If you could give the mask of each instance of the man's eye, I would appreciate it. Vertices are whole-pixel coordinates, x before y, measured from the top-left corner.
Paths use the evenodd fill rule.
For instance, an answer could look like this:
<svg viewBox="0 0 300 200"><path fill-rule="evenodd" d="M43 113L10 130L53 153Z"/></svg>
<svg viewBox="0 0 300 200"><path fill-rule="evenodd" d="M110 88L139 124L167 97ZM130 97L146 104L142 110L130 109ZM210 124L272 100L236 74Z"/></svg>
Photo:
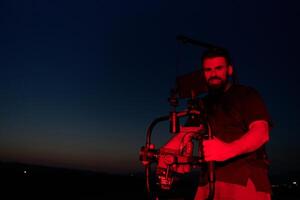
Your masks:
<svg viewBox="0 0 300 200"><path fill-rule="evenodd" d="M211 69L209 68L205 68L204 71L207 72L211 71Z"/></svg>

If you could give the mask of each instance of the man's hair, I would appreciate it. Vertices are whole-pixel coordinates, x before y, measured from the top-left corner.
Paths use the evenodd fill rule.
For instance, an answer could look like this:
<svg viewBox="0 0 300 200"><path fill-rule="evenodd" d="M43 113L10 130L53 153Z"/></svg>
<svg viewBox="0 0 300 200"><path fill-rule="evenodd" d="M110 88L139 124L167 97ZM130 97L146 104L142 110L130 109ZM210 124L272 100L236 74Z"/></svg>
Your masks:
<svg viewBox="0 0 300 200"><path fill-rule="evenodd" d="M225 58L228 65L232 65L231 58L228 51L226 49L222 48L212 48L207 50L202 54L201 60L202 66L204 61L204 60L208 58L220 57L224 57Z"/></svg>

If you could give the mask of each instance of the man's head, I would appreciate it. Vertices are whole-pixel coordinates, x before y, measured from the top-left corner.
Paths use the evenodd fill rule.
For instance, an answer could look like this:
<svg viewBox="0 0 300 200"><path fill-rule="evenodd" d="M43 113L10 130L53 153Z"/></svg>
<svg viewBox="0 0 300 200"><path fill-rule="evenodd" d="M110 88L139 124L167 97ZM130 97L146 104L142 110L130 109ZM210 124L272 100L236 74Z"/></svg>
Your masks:
<svg viewBox="0 0 300 200"><path fill-rule="evenodd" d="M228 82L229 77L232 76L233 72L233 68L231 64L231 60L228 52L224 49L210 49L206 51L205 51L202 56L202 62L203 74L209 89L214 90L224 90Z"/></svg>

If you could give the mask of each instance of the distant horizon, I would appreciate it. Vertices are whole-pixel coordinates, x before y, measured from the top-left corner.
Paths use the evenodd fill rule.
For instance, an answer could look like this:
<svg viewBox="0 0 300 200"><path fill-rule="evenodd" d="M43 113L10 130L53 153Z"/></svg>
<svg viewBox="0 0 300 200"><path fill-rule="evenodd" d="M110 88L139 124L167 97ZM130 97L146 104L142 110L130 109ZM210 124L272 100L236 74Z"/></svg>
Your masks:
<svg viewBox="0 0 300 200"><path fill-rule="evenodd" d="M136 174L142 173L144 172L143 170L121 171L111 171L99 169L88 168L86 167L74 166L59 164L51 164L35 162L26 161L8 160L1 160L0 158L0 164L5 164L20 165L24 165L40 167L51 168L63 169L70 170L81 171L97 173L102 173L115 175Z"/></svg>
<svg viewBox="0 0 300 200"><path fill-rule="evenodd" d="M72 166L56 165L46 164L30 162L14 161L0 160L0 164L4 164L21 165L25 165L46 168L51 168L78 171L96 173L111 175L126 175L130 176L135 175L141 175L145 174L144 169L132 171L112 171L98 170L94 170L89 168L71 167ZM296 169L294 170L276 171L270 170L268 174L272 177L283 177L290 178L285 176L290 175L294 175L298 178L300 178L300 170ZM197 172L197 170L192 170L192 173Z"/></svg>

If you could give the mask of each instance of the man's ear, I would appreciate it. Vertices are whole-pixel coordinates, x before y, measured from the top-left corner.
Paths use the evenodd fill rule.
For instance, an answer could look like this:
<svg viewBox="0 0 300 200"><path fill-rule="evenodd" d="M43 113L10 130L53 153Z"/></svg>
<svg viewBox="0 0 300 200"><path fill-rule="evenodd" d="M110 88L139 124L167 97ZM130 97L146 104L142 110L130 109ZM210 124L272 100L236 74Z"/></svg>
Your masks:
<svg viewBox="0 0 300 200"><path fill-rule="evenodd" d="M229 65L227 71L228 69L228 75L231 76L232 76L233 72L233 68L232 65Z"/></svg>

